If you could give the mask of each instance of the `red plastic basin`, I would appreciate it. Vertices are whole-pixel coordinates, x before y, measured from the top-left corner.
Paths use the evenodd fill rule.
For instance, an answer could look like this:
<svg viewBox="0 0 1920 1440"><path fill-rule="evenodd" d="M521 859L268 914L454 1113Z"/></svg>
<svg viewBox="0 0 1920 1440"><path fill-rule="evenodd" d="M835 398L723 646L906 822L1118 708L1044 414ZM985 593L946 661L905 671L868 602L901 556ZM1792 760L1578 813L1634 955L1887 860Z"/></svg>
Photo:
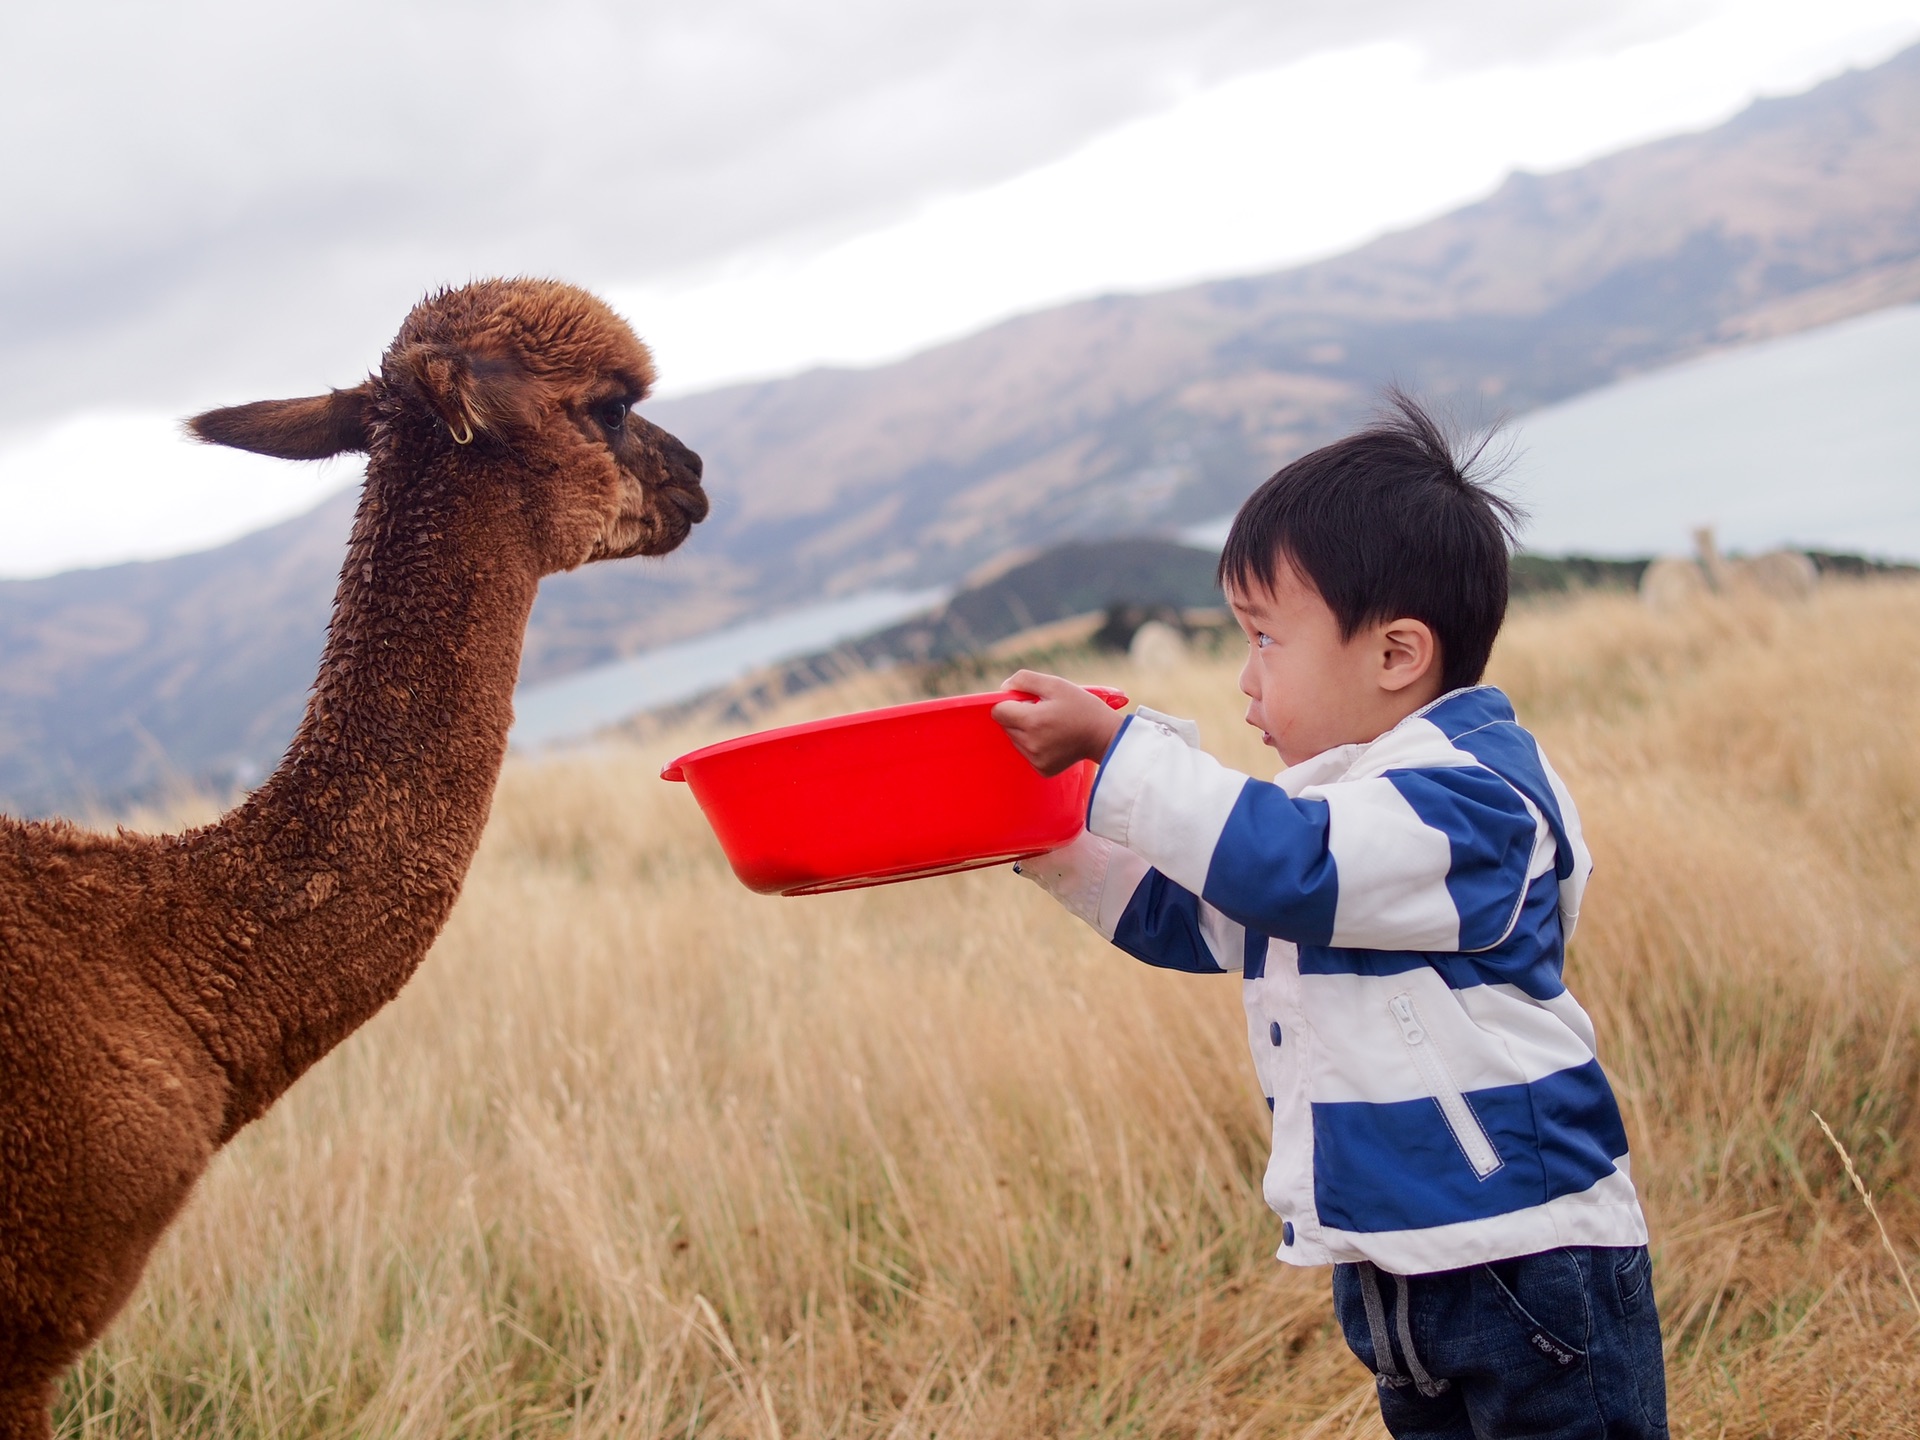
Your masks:
<svg viewBox="0 0 1920 1440"><path fill-rule="evenodd" d="M998 703L1035 697L1002 691L929 700L774 729L710 745L680 757L662 770L662 779L687 782L741 882L759 893L797 895L863 887L988 866L1043 853L1071 841L1081 829L1096 767L1085 761L1052 778L1043 777L1023 758L988 712ZM1093 690L1116 709L1129 702L1115 690Z"/></svg>

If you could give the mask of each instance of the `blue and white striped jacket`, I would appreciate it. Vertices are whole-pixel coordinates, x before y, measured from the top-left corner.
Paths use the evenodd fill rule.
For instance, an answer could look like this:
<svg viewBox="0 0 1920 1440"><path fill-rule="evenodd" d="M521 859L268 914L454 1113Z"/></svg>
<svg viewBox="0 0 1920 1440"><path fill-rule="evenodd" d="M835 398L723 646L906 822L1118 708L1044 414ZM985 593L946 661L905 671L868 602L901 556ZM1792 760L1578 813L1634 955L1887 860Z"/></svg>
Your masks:
<svg viewBox="0 0 1920 1440"><path fill-rule="evenodd" d="M1153 965L1198 972L1241 971L1254 1063L1274 1118L1264 1195L1283 1221L1280 1259L1303 1265L1366 1259L1395 1274L1426 1273L1567 1246L1644 1245L1647 1231L1628 1172L1627 1144L1615 1098L1596 1058L1592 1023L1562 983L1563 957L1591 865L1571 797L1500 691L1484 685L1447 694L1373 742L1325 752L1264 783L1233 771L1199 750L1193 724L1143 710L1127 720L1101 767L1084 834L1073 844L1020 868L1120 947Z"/></svg>

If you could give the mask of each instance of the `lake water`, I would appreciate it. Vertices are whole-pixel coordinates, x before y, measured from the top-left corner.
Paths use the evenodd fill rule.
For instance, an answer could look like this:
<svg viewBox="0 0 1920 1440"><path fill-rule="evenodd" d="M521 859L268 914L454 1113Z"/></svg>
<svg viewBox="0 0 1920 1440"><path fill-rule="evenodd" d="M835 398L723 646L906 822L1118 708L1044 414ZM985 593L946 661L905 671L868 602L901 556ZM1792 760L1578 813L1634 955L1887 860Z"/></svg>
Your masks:
<svg viewBox="0 0 1920 1440"><path fill-rule="evenodd" d="M1527 415L1517 425L1512 489L1534 513L1526 546L1542 553L1637 554L1686 551L1692 526L1712 523L1724 547L1753 551L1788 543L1898 558L1920 557L1920 306L1905 306L1637 377Z"/></svg>
<svg viewBox="0 0 1920 1440"><path fill-rule="evenodd" d="M1901 306L1817 330L1646 373L1520 417L1509 432L1514 460L1505 488L1532 512L1522 544L1542 554L1640 555L1690 552L1692 527L1710 523L1726 549L1757 551L1788 544L1899 559L1920 559L1920 306ZM1183 530L1190 543L1221 545L1230 516Z"/></svg>
<svg viewBox="0 0 1920 1440"><path fill-rule="evenodd" d="M637 713L687 700L769 665L817 652L934 608L948 597L945 589L913 591L876 590L792 610L767 619L744 623L518 691L515 698L516 717L509 743L522 750L583 738Z"/></svg>

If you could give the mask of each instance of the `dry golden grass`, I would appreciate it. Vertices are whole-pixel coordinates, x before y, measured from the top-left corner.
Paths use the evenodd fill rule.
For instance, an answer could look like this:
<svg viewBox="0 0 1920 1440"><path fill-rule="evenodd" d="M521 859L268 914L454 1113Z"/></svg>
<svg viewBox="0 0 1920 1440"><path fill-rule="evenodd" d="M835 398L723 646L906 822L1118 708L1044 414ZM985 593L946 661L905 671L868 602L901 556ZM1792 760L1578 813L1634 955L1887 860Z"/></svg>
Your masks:
<svg viewBox="0 0 1920 1440"><path fill-rule="evenodd" d="M798 902L755 898L733 882L686 793L653 778L687 736L511 769L454 923L409 991L221 1156L116 1328L64 1388L62 1436L1377 1436L1370 1384L1331 1326L1326 1275L1275 1264L1276 1225L1259 1198L1266 1118L1245 1052L1236 984L1150 971L1107 948L1027 885L995 872ZM1891 1259L1810 1112L1819 1109L1849 1148L1903 1258L1920 1232L1913 1153L1920 1068L1920 586L1832 586L1806 608L1706 606L1677 619L1597 596L1515 617L1495 668L1579 795L1600 867L1569 977L1598 1022L1653 1221L1677 1435L1915 1434L1916 1320ZM1161 708L1195 715L1223 757L1270 770L1238 716L1232 663L1199 661L1175 674L1097 669ZM810 698L813 711L878 702L901 680Z"/></svg>

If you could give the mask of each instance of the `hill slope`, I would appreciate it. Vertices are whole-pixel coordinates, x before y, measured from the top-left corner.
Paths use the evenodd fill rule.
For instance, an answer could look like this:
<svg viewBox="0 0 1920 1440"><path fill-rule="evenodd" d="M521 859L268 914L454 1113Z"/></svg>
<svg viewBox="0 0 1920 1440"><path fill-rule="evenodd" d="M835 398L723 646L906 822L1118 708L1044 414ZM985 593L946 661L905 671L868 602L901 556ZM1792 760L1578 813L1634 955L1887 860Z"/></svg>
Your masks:
<svg viewBox="0 0 1920 1440"><path fill-rule="evenodd" d="M664 403L654 413L708 456L711 472L731 497L673 572L678 582L765 602L924 576L947 580L1010 546L1122 531L1224 511L1279 462L1350 425L1384 379L1395 376L1423 392L1523 411L1673 359L1920 296L1920 48L1873 71L1844 76L1800 97L1762 102L1715 131L1651 144L1559 176L1515 176L1487 201L1336 259L1272 276L1079 304L1029 316L881 370L819 373ZM651 590L614 571L581 582Z"/></svg>
<svg viewBox="0 0 1920 1440"><path fill-rule="evenodd" d="M1846 74L1802 96L1760 102L1721 128L1640 147L1561 175L1514 177L1486 201L1332 260L1269 276L1058 307L874 371L824 371L659 403L648 412L706 455L716 513L664 564L599 566L545 586L529 638L524 676L544 680L757 613L874 586L947 584L1011 548L1145 531L1222 512L1279 462L1349 426L1390 376L1431 394L1522 411L1677 358L1920 297L1920 47L1871 71ZM147 788L166 775L245 775L272 763L291 727L318 645L342 511L337 500L310 518L198 557L0 585L0 805L28 811Z"/></svg>
<svg viewBox="0 0 1920 1440"><path fill-rule="evenodd" d="M271 766L294 732L315 667L356 496L344 491L312 512L206 553L0 584L0 808L21 812L154 795L179 782L224 786L251 783Z"/></svg>

